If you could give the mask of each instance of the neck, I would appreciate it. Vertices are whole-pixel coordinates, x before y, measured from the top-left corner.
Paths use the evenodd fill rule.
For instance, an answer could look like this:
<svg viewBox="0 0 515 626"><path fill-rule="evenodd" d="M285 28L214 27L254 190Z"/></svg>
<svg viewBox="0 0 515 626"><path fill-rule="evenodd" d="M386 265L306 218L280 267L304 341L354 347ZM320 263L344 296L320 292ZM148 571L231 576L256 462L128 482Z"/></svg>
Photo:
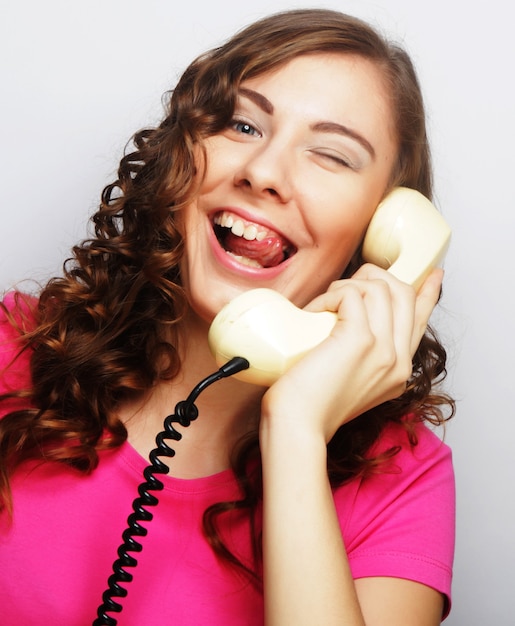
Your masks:
<svg viewBox="0 0 515 626"><path fill-rule="evenodd" d="M199 417L187 428L174 424L174 428L182 434L181 442L169 442L176 454L170 461L170 472L174 477L193 478L217 473L230 467L230 455L237 441L257 428L261 398L264 392L263 388L241 382L231 377L217 381L203 391L195 401ZM178 402L186 399L197 384L218 369L207 343L208 324L191 314L180 324L180 338L181 370L175 379L161 383L147 393L143 399L123 408L121 417L127 427L129 442L145 459L155 446L155 437L163 428L164 418L171 413Z"/></svg>

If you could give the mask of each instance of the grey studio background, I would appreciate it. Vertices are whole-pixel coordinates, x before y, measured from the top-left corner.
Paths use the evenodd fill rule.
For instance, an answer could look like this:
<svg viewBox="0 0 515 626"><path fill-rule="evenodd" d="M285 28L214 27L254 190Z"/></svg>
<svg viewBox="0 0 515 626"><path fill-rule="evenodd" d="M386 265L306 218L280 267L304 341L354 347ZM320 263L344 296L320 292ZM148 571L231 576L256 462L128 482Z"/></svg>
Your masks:
<svg viewBox="0 0 515 626"><path fill-rule="evenodd" d="M457 544L454 585L454 607L447 626L509 626L515 624L515 487L514 344L513 263L510 255L515 243L514 158L515 128L515 91L511 65L515 55L510 4L500 0L466 5L450 0L416 3L411 0L339 1L322 4L366 18L405 45L416 62L426 99L435 166L436 203L455 231L447 261L443 301L433 320L450 350L450 373L447 385L458 400L458 415L448 427L446 438L454 449L458 494ZM2 3L0 11L0 140L0 291L28 278L43 281L58 272L71 246L86 235L87 219L96 206L102 187L113 178L122 149L135 130L160 120L161 96L196 55L224 40L236 29L265 14L287 8L317 5L313 2L219 0L215 3L196 0L178 4L172 0L73 0L20 0Z"/></svg>

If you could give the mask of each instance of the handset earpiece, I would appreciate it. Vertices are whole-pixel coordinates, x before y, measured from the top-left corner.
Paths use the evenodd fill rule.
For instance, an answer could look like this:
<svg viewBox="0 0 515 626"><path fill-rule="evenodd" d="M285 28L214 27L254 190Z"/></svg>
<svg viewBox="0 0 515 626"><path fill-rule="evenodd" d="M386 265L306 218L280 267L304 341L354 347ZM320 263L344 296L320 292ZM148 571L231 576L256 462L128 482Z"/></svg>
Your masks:
<svg viewBox="0 0 515 626"><path fill-rule="evenodd" d="M364 239L362 251L363 259L386 269L402 281L414 286L418 290L431 271L442 261L449 245L451 233L450 228L430 200L418 191L403 187L397 187L381 202L373 216Z"/></svg>
<svg viewBox="0 0 515 626"><path fill-rule="evenodd" d="M336 314L331 312L309 312L299 309L279 293L270 289L261 288L248 291L238 296L220 311L211 325L208 337L209 345L219 367L235 356L243 357L249 361L250 367L234 376L238 379L264 386L270 386L292 365L329 335L337 320ZM430 201L417 191L406 188L395 188L381 203L374 214L364 239L362 255L365 260L383 267L401 280L419 288L431 270L441 262L449 244L450 229Z"/></svg>

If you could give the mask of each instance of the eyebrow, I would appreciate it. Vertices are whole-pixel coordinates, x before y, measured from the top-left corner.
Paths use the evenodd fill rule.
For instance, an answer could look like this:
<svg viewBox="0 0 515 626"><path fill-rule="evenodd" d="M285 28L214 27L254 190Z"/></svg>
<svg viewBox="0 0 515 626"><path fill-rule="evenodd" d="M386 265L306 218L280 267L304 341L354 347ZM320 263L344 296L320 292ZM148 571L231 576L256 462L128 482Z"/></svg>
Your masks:
<svg viewBox="0 0 515 626"><path fill-rule="evenodd" d="M345 136L355 140L368 152L373 159L375 159L376 155L375 151L371 143L362 135L356 131L348 127L338 123L327 121L322 121L311 126L312 130L319 132L333 133Z"/></svg>
<svg viewBox="0 0 515 626"><path fill-rule="evenodd" d="M258 92L247 88L239 88L239 93L249 99L262 109L266 113L269 115L273 115L274 109L273 104L264 96Z"/></svg>
<svg viewBox="0 0 515 626"><path fill-rule="evenodd" d="M338 123L329 121L321 121L314 124L310 127L314 132L333 133L348 137L356 141L375 159L376 155L375 151L371 143L362 135L356 131L348 127ZM266 97L258 92L247 88L242 87L238 90L242 96L246 97L252 101L268 115L274 114L274 106Z"/></svg>

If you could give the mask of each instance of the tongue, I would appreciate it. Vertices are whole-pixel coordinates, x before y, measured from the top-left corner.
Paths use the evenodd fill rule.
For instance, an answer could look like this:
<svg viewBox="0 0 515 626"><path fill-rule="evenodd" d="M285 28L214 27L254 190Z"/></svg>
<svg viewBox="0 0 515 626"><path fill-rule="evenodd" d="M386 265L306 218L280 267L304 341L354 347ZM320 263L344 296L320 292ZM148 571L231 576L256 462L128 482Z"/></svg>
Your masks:
<svg viewBox="0 0 515 626"><path fill-rule="evenodd" d="M283 243L281 239L276 237L267 237L261 241L253 240L250 241L232 234L228 233L225 239L224 244L225 248L233 254L255 260L263 267L273 267L279 264L284 260Z"/></svg>

